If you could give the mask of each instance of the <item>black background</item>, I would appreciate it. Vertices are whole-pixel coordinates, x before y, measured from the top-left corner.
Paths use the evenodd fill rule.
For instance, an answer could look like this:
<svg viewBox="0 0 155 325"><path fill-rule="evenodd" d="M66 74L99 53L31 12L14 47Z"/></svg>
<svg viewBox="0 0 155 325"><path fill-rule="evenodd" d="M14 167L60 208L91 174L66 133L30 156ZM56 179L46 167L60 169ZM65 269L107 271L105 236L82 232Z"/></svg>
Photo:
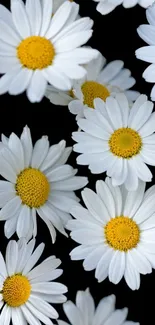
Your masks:
<svg viewBox="0 0 155 325"><path fill-rule="evenodd" d="M94 272L85 272L82 266L82 261L70 261L69 253L77 244L71 240L58 233L57 234L56 244L52 245L50 235L44 223L38 217L38 226L37 245L41 242L45 242L46 246L43 254L41 260L49 256L54 254L62 260L63 275L59 280L67 286L69 291L67 295L68 299L75 301L75 297L77 290L85 290L88 286L97 304L102 297L114 293L117 298L116 308L129 307L128 319L136 322L140 322L141 325L148 325L154 318L155 270L149 275L141 276L141 285L139 291L131 291L123 279L117 286L110 283L108 279L99 284L94 276ZM88 44L97 49L110 61L117 59L123 60L126 68L130 69L137 82L134 89L149 96L152 85L145 82L142 78L142 73L147 66L147 64L135 58L135 50L145 44L138 36L136 30L139 25L146 23L145 10L139 6L129 9L125 9L121 6L117 7L110 15L103 16L96 11L96 3L91 0L79 0L81 16L90 16L94 21L94 31L93 36ZM7 137L12 131L19 135L26 124L31 128L32 137L34 142L43 135L48 135L51 144L55 144L62 139L66 140L68 146L74 145L70 134L77 129L74 116L70 114L67 107L61 107L52 105L45 97L40 104L30 104L25 94L14 97L7 94L0 97L0 133L4 133ZM84 175L89 177L89 187L95 190L95 183L97 179L104 179L106 175L91 175L86 167L79 167L79 175ZM4 255L7 241L4 237L4 223L0 222L0 249ZM56 307L60 314L60 319L66 320L61 307L62 306L58 305ZM76 168L76 154L73 153L69 161ZM9 8L9 1L1 0L0 3Z"/></svg>

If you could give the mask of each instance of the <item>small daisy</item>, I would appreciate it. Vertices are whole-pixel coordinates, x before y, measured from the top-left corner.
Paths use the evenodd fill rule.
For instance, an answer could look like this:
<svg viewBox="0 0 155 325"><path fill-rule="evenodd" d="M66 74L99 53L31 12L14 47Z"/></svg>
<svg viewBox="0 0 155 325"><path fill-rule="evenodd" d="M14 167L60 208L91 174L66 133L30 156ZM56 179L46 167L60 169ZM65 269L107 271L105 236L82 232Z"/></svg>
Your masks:
<svg viewBox="0 0 155 325"><path fill-rule="evenodd" d="M96 310L94 300L88 288L87 290L83 291L78 291L76 297L76 304L70 301L63 304L63 308L66 315L69 321L69 323L59 320L58 321L58 325L78 325L76 324L85 325L115 325L139 325L141 324L130 321L126 321L128 310L127 308L120 310L115 309L116 298L114 295L111 295L102 299L96 308Z"/></svg>
<svg viewBox="0 0 155 325"><path fill-rule="evenodd" d="M33 149L31 136L29 128L25 127L20 139L13 133L7 138L2 134L2 140L4 148L1 150L0 165L0 173L7 181L0 181L0 207L2 208L0 212L0 220L6 220L5 227L5 234L8 239L16 232L19 238L22 237L30 238L37 235L37 231L36 212L46 224L49 229L53 242L55 242L56 236L55 228L63 234L67 236L64 228L67 222L71 217L69 213L71 207L77 203L78 199L74 193L74 191L83 187L88 183L87 178L76 176L77 170L66 164L66 162L71 152L71 148L66 148L66 142L62 141L56 145L49 146L48 136L44 136L36 142Z"/></svg>
<svg viewBox="0 0 155 325"><path fill-rule="evenodd" d="M27 243L24 239L20 239L18 242L14 241L10 241L7 246L5 260L0 252L0 309L2 309L0 316L0 324L10 325L12 320L13 325L41 325L42 322L47 325L54 325L50 318L57 319L59 315L55 309L48 303L62 303L66 301L66 298L63 294L67 292L67 287L60 283L52 281L61 276L63 271L57 268L62 262L54 256L50 256L40 264L34 268L33 268L41 256L44 249L44 243L40 244L33 253L35 243L34 239Z"/></svg>
<svg viewBox="0 0 155 325"><path fill-rule="evenodd" d="M139 35L148 45L140 48L136 51L136 57L141 60L145 61L152 64L143 72L143 77L147 82L155 84L155 3L154 5L146 10L146 14L149 25L141 25L137 30L137 31ZM155 100L155 85L154 85L151 92L151 98L154 102Z"/></svg>
<svg viewBox="0 0 155 325"><path fill-rule="evenodd" d="M133 7L138 4L144 8L146 8L150 6L155 1L153 0L113 0L94 0L95 2L99 2L97 6L97 11L101 13L103 15L109 14L111 12L119 5L121 4L125 7L123 8L129 8Z"/></svg>
<svg viewBox="0 0 155 325"><path fill-rule="evenodd" d="M84 259L83 266L86 271L95 270L95 276L100 283L108 276L111 283L118 284L124 275L125 280L129 287L133 290L139 289L140 285L140 274L145 274L150 273L155 266L155 185L145 192L145 182L140 181L137 190L133 192L127 192L124 186L118 187L113 187L111 179L107 177L105 181L97 181L96 186L96 193L87 188L82 191L82 197L85 204L86 208L78 206L73 207L71 212L75 219L68 222L67 227L71 232L71 238L81 245L74 249L70 254L72 260L80 260Z"/></svg>
<svg viewBox="0 0 155 325"><path fill-rule="evenodd" d="M12 13L7 10L4 6L0 6L0 63L0 74L5 74L0 80L0 94L4 94L8 91L10 95L18 95L26 90L28 98L32 102L39 102L43 97L48 83L61 90L69 90L71 86L71 79L79 79L86 74L86 70L80 65L87 63L98 55L98 51L88 48L81 48L79 47L88 41L92 34L92 29L93 21L89 18L84 18L76 20L79 8L77 4L67 1L61 5L52 18L53 0L26 0L25 6L22 0L13 0L11 4L11 9Z"/></svg>
<svg viewBox="0 0 155 325"><path fill-rule="evenodd" d="M46 95L50 100L53 104L60 105L69 105L69 109L73 114L77 115L77 119L84 116L83 112L85 107L94 108L94 99L98 97L105 101L107 97L111 95L115 97L116 93L120 92L124 92L128 98L131 102L135 101L139 95L138 91L129 90L135 83L135 79L131 75L130 70L123 68L124 64L123 61L117 60L111 62L107 64L105 59L100 52L97 59L93 60L87 65L85 65L85 69L87 70L87 74L85 78L82 79L78 82L73 80L72 88L67 92L61 92L57 90L50 86L47 88Z"/></svg>
<svg viewBox="0 0 155 325"><path fill-rule="evenodd" d="M85 117L78 120L78 125L83 132L73 132L72 137L78 143L74 145L74 151L82 154L77 159L77 163L83 165L88 165L91 172L95 174L107 172L107 176L112 177L113 186L124 184L128 190L136 190L138 185L138 178L146 182L151 182L152 178L152 174L146 164L155 166L155 134L153 133L155 130L155 113L152 113L153 107L153 103L147 100L147 96L143 95L140 95L130 110L129 104L124 94L117 94L116 98L108 97L105 104L101 99L96 98L94 102L95 110L85 109L84 112Z"/></svg>

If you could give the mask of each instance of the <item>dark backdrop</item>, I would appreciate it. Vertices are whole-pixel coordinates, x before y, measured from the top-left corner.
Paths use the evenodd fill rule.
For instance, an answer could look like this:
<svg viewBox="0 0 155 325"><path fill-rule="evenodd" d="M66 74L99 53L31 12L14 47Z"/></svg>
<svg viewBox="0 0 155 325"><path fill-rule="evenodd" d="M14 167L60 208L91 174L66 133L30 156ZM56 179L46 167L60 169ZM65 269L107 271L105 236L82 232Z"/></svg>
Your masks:
<svg viewBox="0 0 155 325"><path fill-rule="evenodd" d="M154 301L155 281L155 271L149 275L141 276L141 288L137 291L131 291L123 279L117 286L110 283L108 279L99 284L94 276L94 272L85 272L82 266L82 261L71 261L69 257L69 253L77 244L71 240L58 233L56 243L52 245L48 230L43 222L38 219L38 229L37 244L43 241L46 245L42 259L54 254L62 260L62 266L64 273L60 280L68 286L69 291L66 297L74 301L77 290L83 290L89 287L92 294L95 299L96 303L104 296L114 293L117 298L117 308L122 308L126 306L129 308L129 320L139 321L141 325L147 325L154 320ZM147 84L142 78L142 72L146 68L147 64L136 59L135 54L135 50L144 45L143 41L138 37L136 30L139 25L146 22L145 10L139 6L129 9L124 9L121 5L107 16L103 16L96 11L96 3L91 0L79 0L81 16L90 16L94 21L94 31L93 36L89 43L92 47L99 49L108 61L119 59L124 60L126 68L130 69L137 82L134 89L149 96L151 88L151 84ZM22 131L23 127L27 124L31 129L33 141L35 141L43 135L48 135L51 144L57 143L62 139L66 140L68 146L73 145L71 134L77 127L75 121L74 116L70 114L67 107L61 107L52 105L46 98L40 104L31 104L24 94L16 97L7 95L0 96L0 133L4 133L7 137L12 131L19 135ZM105 178L105 174L96 176L91 175L86 167L79 167L79 175L84 175L89 177L89 187L94 189L96 180ZM4 255L7 242L5 238L3 229L4 223L0 222L0 249ZM72 153L70 160L71 164L76 168L76 154ZM57 304L57 309L60 313L60 318L66 320L61 307ZM0 0L0 3L9 8L9 0Z"/></svg>

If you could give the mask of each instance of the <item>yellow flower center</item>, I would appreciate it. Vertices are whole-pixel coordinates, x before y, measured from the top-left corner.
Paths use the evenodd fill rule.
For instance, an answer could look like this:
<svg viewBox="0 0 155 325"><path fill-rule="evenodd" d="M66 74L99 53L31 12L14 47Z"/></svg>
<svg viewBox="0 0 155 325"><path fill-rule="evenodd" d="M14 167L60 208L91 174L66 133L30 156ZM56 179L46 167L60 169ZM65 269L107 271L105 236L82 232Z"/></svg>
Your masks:
<svg viewBox="0 0 155 325"><path fill-rule="evenodd" d="M51 65L55 55L55 51L54 47L50 41L43 37L37 36L31 36L21 41L21 42L17 48L17 56L23 66L29 69L35 70L38 69L43 69Z"/></svg>
<svg viewBox="0 0 155 325"><path fill-rule="evenodd" d="M12 276L7 278L4 283L2 291L3 299L6 304L11 307L18 307L26 303L29 298L31 291L31 286L29 281L25 276L18 274L16 274Z"/></svg>
<svg viewBox="0 0 155 325"><path fill-rule="evenodd" d="M127 217L123 216L119 216L110 220L107 224L104 229L107 244L116 250L123 251L127 251L137 246L138 243L140 238L140 232L139 228L135 222L131 219Z"/></svg>
<svg viewBox="0 0 155 325"><path fill-rule="evenodd" d="M114 131L109 140L109 144L111 152L115 155L119 157L126 158L130 158L135 155L136 155L140 152L142 145L142 140L139 134L134 130L130 128L121 128Z"/></svg>
<svg viewBox="0 0 155 325"><path fill-rule="evenodd" d="M101 84L94 81L87 81L82 85L81 89L83 94L83 103L89 107L94 108L94 99L97 98L101 98L104 102L106 99L106 98L110 96L110 92L109 91L106 87Z"/></svg>
<svg viewBox="0 0 155 325"><path fill-rule="evenodd" d="M31 208L33 208L31 207L37 208L44 204L48 198L50 187L49 183L45 175L40 171L36 169L32 168L27 168L20 173L17 178L17 181L15 186L17 194L19 195L21 199L23 204L25 204Z"/></svg>

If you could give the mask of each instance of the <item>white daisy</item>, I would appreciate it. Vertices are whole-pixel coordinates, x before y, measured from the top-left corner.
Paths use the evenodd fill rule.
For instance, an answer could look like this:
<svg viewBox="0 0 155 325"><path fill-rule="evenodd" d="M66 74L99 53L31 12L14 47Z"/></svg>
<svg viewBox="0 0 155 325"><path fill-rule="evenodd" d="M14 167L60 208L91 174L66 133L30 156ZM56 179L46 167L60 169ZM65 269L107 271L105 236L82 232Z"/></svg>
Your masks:
<svg viewBox="0 0 155 325"><path fill-rule="evenodd" d="M153 0L94 0L95 2L99 2L97 6L97 11L104 15L105 15L113 11L118 5L122 4L124 7L125 8L129 8L133 7L138 4L144 8L146 8L150 6L155 1Z"/></svg>
<svg viewBox="0 0 155 325"><path fill-rule="evenodd" d="M137 30L137 31L139 35L148 45L140 48L136 51L136 56L137 58L150 63L152 64L145 70L143 74L143 78L148 82L153 83L155 84L155 4L146 10L146 14L149 25L141 25ZM154 102L155 100L155 85L154 85L151 92L151 98Z"/></svg>
<svg viewBox="0 0 155 325"><path fill-rule="evenodd" d="M87 290L83 291L78 291L76 295L76 304L70 301L63 304L63 308L66 315L69 321L69 323L59 320L58 321L58 325L78 325L76 324L85 325L115 325L139 325L141 324L130 321L126 321L128 310L127 308L120 310L115 309L116 298L114 295L111 295L102 299L101 300L95 310L94 300L88 288Z"/></svg>
<svg viewBox="0 0 155 325"><path fill-rule="evenodd" d="M79 79L86 74L86 70L80 65L88 62L99 54L97 51L89 48L79 48L91 38L93 21L89 18L84 18L76 20L79 8L77 4L67 1L59 8L52 18L52 14L53 0L26 0L25 6L22 0L13 0L11 6L12 14L1 4L0 9L0 73L5 75L0 80L0 94L7 92L12 95L20 94L26 90L28 98L32 102L39 102L43 97L48 83L61 90L69 90L71 86L71 79Z"/></svg>
<svg viewBox="0 0 155 325"><path fill-rule="evenodd" d="M63 294L67 292L67 287L60 283L52 281L59 277L60 277L63 271L57 268L62 262L54 256L50 256L40 264L34 268L33 268L41 256L44 249L44 243L40 244L33 253L35 243L34 239L27 243L24 239L20 239L18 242L14 241L10 241L7 246L5 260L0 252L0 309L2 309L0 316L0 324L10 325L12 320L12 325L41 325L42 322L47 325L54 325L50 318L54 319L58 319L58 312L48 303L62 303L67 300Z"/></svg>
<svg viewBox="0 0 155 325"><path fill-rule="evenodd" d="M75 219L68 222L67 227L71 232L71 238L81 245L74 249L70 254L72 260L80 260L84 259L83 266L86 271L95 270L95 276L100 283L108 276L111 282L115 284L119 283L123 276L130 289L135 290L140 287L140 274L145 274L150 273L155 266L155 186L153 186L144 193L145 189L145 182L140 181L137 190L133 192L129 192L125 190L124 186L118 187L113 187L110 178L106 178L105 182L101 180L96 182L96 190L97 194L87 188L82 191L82 197L87 209L78 206L72 208L71 212Z"/></svg>
<svg viewBox="0 0 155 325"><path fill-rule="evenodd" d="M0 212L0 220L6 220L5 225L5 236L9 238L16 232L19 238L22 237L30 238L37 235L37 231L36 212L46 224L49 229L53 242L55 242L56 234L54 227L62 233L67 236L64 228L67 222L71 217L69 213L71 207L77 203L78 199L74 193L74 191L83 187L88 183L87 178L75 176L78 171L70 166L66 162L71 152L71 148L66 148L66 142L62 141L56 145L49 146L48 136L44 136L36 142L33 149L31 136L29 128L25 127L20 139L13 133L7 138L2 135L2 141L5 148L1 150L0 157L0 173L7 181L0 180L0 207L2 208Z"/></svg>
<svg viewBox="0 0 155 325"><path fill-rule="evenodd" d="M77 115L77 119L84 116L83 112L85 107L89 107L94 108L93 102L96 97L100 98L105 101L107 97L111 95L115 97L116 93L120 92L124 92L128 98L131 102L135 101L139 95L138 91L128 90L136 83L135 79L131 75L130 70L123 68L124 64L123 61L117 60L111 62L107 64L105 59L99 51L98 59L92 60L88 65L84 65L87 72L86 77L77 82L78 81L73 81L71 91L65 92L57 90L50 86L47 87L46 95L50 100L53 104L60 105L69 105L69 109L73 114Z"/></svg>
<svg viewBox="0 0 155 325"><path fill-rule="evenodd" d="M152 174L146 164L155 166L155 134L153 133L155 130L155 113L152 113L153 107L153 103L147 100L147 96L144 95L140 95L130 110L127 99L124 94L117 94L116 98L108 97L105 104L101 99L96 98L94 102L95 110L85 109L84 112L85 118L77 120L78 125L83 132L73 132L72 137L78 143L74 145L74 151L82 154L77 159L77 163L83 165L88 165L92 173L96 174L104 172L107 172L107 176L112 177L113 186L124 184L128 190L136 190L138 183L138 179L148 182L151 182L152 178Z"/></svg>

